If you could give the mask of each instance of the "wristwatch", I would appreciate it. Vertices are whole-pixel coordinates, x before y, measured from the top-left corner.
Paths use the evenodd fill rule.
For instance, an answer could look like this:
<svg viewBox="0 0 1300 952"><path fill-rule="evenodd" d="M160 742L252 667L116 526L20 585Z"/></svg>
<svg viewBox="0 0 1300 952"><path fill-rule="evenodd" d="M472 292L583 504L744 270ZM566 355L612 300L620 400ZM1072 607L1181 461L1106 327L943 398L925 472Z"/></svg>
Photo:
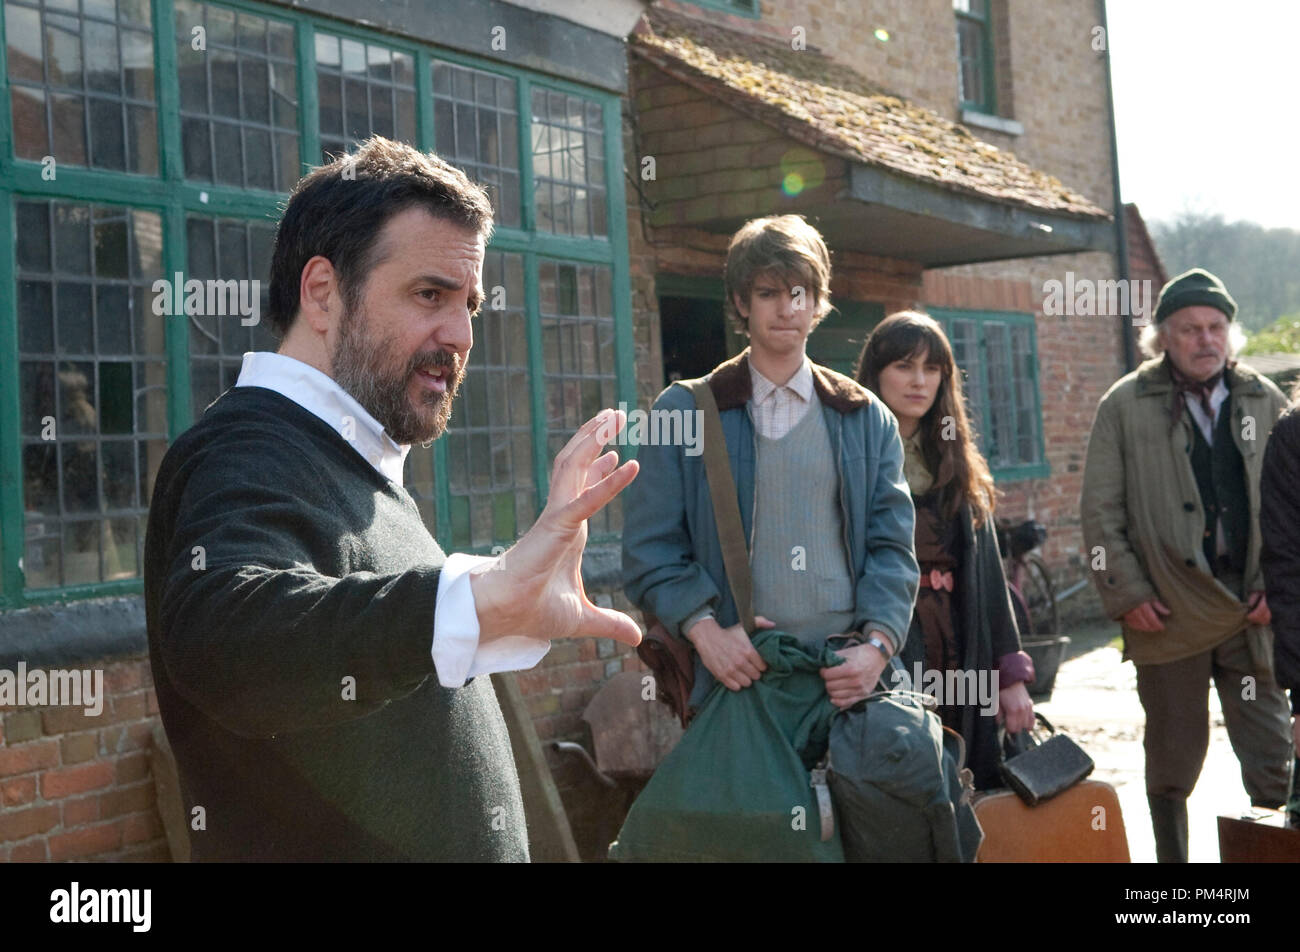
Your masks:
<svg viewBox="0 0 1300 952"><path fill-rule="evenodd" d="M887 661L893 656L892 647L889 645L877 635L872 635L867 639L866 644L875 647Z"/></svg>

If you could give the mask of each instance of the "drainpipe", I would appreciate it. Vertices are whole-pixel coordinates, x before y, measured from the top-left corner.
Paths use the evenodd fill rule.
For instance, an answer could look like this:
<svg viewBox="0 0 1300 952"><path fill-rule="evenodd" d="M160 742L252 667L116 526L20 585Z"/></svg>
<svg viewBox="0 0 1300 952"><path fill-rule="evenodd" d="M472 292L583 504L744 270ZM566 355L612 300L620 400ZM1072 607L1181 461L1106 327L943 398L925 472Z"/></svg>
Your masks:
<svg viewBox="0 0 1300 952"><path fill-rule="evenodd" d="M1118 277L1126 283L1129 279L1129 267L1126 216L1121 195L1117 139L1110 55L1110 41L1106 11L1106 0L1097 0L1098 15L1105 39L1104 57L1113 185L1113 203L1116 234L1116 252ZM1125 373L1135 369L1137 362L1131 326L1131 315L1121 315L1120 334L1123 348Z"/></svg>

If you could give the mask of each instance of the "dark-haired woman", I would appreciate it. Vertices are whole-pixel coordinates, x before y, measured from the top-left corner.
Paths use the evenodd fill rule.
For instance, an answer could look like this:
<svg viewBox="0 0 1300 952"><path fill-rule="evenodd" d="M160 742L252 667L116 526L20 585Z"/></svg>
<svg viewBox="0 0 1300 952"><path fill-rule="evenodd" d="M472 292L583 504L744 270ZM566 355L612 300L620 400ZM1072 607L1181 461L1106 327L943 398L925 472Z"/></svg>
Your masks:
<svg viewBox="0 0 1300 952"><path fill-rule="evenodd" d="M945 724L962 734L977 790L1003 786L998 772L997 725L1001 721L1011 733L1033 726L1033 708L1025 684L1033 681L1033 663L1021 647L993 525L995 489L987 463L977 449L966 414L960 380L948 339L936 321L920 312L906 311L889 316L871 333L858 360L857 380L880 396L897 418L904 445L904 469L916 510L915 551L921 570L921 584L909 634L899 656L910 675L920 666L925 673L917 690L941 687L939 712Z"/></svg>

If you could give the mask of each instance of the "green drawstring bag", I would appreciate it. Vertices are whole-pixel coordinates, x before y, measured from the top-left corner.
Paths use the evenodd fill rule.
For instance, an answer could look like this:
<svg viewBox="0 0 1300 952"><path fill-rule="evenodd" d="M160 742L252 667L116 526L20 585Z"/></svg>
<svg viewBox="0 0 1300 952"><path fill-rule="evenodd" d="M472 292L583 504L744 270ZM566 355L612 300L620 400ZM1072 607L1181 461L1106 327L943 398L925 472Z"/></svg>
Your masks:
<svg viewBox="0 0 1300 952"><path fill-rule="evenodd" d="M810 769L827 753L834 708L819 672L844 660L823 644L804 644L793 636L771 629L756 632L752 643L768 666L760 680L736 693L719 684L708 695L695 719L634 803L616 840L609 848L609 858L622 862L844 862L838 831L824 839L817 794L810 782Z"/></svg>

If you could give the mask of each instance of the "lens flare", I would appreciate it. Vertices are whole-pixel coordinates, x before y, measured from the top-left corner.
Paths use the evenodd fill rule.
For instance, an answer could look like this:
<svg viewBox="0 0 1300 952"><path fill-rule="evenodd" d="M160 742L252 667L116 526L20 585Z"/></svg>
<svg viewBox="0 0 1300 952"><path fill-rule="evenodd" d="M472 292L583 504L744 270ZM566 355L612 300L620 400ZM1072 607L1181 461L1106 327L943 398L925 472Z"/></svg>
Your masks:
<svg viewBox="0 0 1300 952"><path fill-rule="evenodd" d="M786 152L780 160L781 188L785 196L794 197L805 191L816 188L825 182L826 172L821 158L817 153L805 148L797 147Z"/></svg>

